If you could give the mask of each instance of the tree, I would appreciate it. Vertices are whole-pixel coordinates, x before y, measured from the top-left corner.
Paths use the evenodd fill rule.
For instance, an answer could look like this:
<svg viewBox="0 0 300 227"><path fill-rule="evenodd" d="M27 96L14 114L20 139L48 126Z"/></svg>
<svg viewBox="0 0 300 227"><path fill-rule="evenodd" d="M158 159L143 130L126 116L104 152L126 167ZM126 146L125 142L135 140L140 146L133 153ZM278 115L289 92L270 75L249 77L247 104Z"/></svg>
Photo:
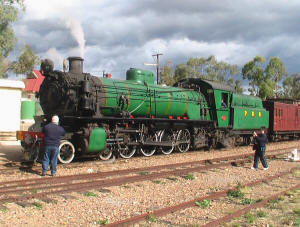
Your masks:
<svg viewBox="0 0 300 227"><path fill-rule="evenodd" d="M266 73L266 78L269 79L273 80L275 82L274 87L275 87L274 92L275 92L275 96L278 97L281 89L279 85L278 84L283 78L288 76L288 74L282 61L277 57L271 57L265 71Z"/></svg>
<svg viewBox="0 0 300 227"><path fill-rule="evenodd" d="M285 98L300 99L300 75L299 73L295 73L288 77L284 80L282 84L283 84L283 95L281 95Z"/></svg>
<svg viewBox="0 0 300 227"><path fill-rule="evenodd" d="M176 64L175 71L175 77L174 75L175 82L179 81L183 79L189 78L191 74L191 70L190 66L189 66L185 64L178 64L177 66Z"/></svg>
<svg viewBox="0 0 300 227"><path fill-rule="evenodd" d="M264 79L264 72L263 68L264 64L266 61L266 59L261 56L256 56L254 59L245 64L243 68L242 69L242 73L243 79L248 79L250 87L248 90L249 91L251 95L258 95L259 93L259 88Z"/></svg>
<svg viewBox="0 0 300 227"><path fill-rule="evenodd" d="M281 91L279 90L281 89L278 85L284 77L288 75L285 69L283 62L277 57L271 57L267 65L266 64L266 59L261 56L256 56L254 59L245 64L242 70L243 79L248 79L250 87L248 90L251 94L251 95L255 95L260 97L264 99L267 97L276 97L280 96Z"/></svg>
<svg viewBox="0 0 300 227"><path fill-rule="evenodd" d="M236 80L235 83L235 91L240 94L242 94L244 90L241 84L241 81L240 80Z"/></svg>
<svg viewBox="0 0 300 227"><path fill-rule="evenodd" d="M22 10L25 10L24 3L23 5L24 0L0 0L0 78L4 76L7 69L8 69L7 64L9 61L7 58L9 54L14 48L14 46L16 39L14 32L12 28L12 23L16 21L18 15L18 11L20 7Z"/></svg>
<svg viewBox="0 0 300 227"><path fill-rule="evenodd" d="M20 56L19 56L17 61L12 64L12 67L13 71L17 74L22 74L29 75L33 70L35 65L40 63L40 59L34 52L31 47L27 44L23 47L23 48Z"/></svg>
<svg viewBox="0 0 300 227"><path fill-rule="evenodd" d="M263 83L261 83L258 96L262 98L262 99L266 99L268 97L274 97L274 94L275 82L270 79L265 79Z"/></svg>
<svg viewBox="0 0 300 227"><path fill-rule="evenodd" d="M164 66L163 69L163 70L160 74L161 81L164 85L165 84L169 86L171 86L175 83L174 74L174 73L171 67L171 62L169 61L167 61Z"/></svg>
<svg viewBox="0 0 300 227"><path fill-rule="evenodd" d="M205 77L205 73L206 59L202 57L200 58L190 58L187 62L187 66L191 67L190 71L191 77L197 78L201 78Z"/></svg>

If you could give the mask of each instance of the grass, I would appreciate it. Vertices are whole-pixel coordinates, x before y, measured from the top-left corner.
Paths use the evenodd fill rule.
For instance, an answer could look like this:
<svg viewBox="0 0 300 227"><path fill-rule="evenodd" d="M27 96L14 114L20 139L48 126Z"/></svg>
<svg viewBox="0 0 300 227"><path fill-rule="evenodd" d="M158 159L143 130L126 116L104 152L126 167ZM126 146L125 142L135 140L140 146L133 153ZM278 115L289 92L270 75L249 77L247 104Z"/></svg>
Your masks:
<svg viewBox="0 0 300 227"><path fill-rule="evenodd" d="M261 217L266 217L267 216L266 212L265 212L261 210L259 211L258 211L256 215L258 216L256 217L263 218Z"/></svg>
<svg viewBox="0 0 300 227"><path fill-rule="evenodd" d="M295 208L293 209L293 213L300 216L300 207Z"/></svg>
<svg viewBox="0 0 300 227"><path fill-rule="evenodd" d="M156 184L165 184L167 183L159 180L153 180L152 182Z"/></svg>
<svg viewBox="0 0 300 227"><path fill-rule="evenodd" d="M194 180L195 179L194 175L190 174L187 174L184 178L187 180Z"/></svg>
<svg viewBox="0 0 300 227"><path fill-rule="evenodd" d="M244 198L241 200L242 205L246 205L253 204L256 202L254 199Z"/></svg>
<svg viewBox="0 0 300 227"><path fill-rule="evenodd" d="M300 218L297 218L294 223L294 227L295 226L299 227L300 225Z"/></svg>
<svg viewBox="0 0 300 227"><path fill-rule="evenodd" d="M8 212L8 209L7 208L3 208L2 207L1 212L4 213Z"/></svg>
<svg viewBox="0 0 300 227"><path fill-rule="evenodd" d="M205 199L201 201L196 201L195 204L200 207L202 208L206 208L211 206L211 200L207 200Z"/></svg>
<svg viewBox="0 0 300 227"><path fill-rule="evenodd" d="M42 209L42 204L37 202L34 202L33 205L39 209Z"/></svg>
<svg viewBox="0 0 300 227"><path fill-rule="evenodd" d="M294 192L288 191L285 193L286 196L291 197L294 195Z"/></svg>
<svg viewBox="0 0 300 227"><path fill-rule="evenodd" d="M255 220L255 216L251 213L247 213L246 215L245 213L245 218L247 219L248 223L252 224L252 222L253 224Z"/></svg>
<svg viewBox="0 0 300 227"><path fill-rule="evenodd" d="M92 192L85 192L84 195L88 197L98 197L98 195Z"/></svg>
<svg viewBox="0 0 300 227"><path fill-rule="evenodd" d="M38 191L39 190L35 189L33 190L32 191L33 195L34 194L38 192Z"/></svg>
<svg viewBox="0 0 300 227"><path fill-rule="evenodd" d="M96 224L99 225L105 225L109 224L109 223L108 219L100 219L96 221Z"/></svg>
<svg viewBox="0 0 300 227"><path fill-rule="evenodd" d="M235 198L242 198L246 195L241 191L241 183L238 183L237 188L234 190L230 190L227 192L227 196L229 196Z"/></svg>
<svg viewBox="0 0 300 227"><path fill-rule="evenodd" d="M242 226L238 223L234 223L233 225L232 223L232 227L238 227Z"/></svg>
<svg viewBox="0 0 300 227"><path fill-rule="evenodd" d="M148 175L150 173L146 171L142 171L138 173L141 175Z"/></svg>
<svg viewBox="0 0 300 227"><path fill-rule="evenodd" d="M295 178L296 177L300 174L300 171L298 170L294 170L292 174Z"/></svg>
<svg viewBox="0 0 300 227"><path fill-rule="evenodd" d="M149 214L147 217L147 220L152 223L157 222L157 216L156 218L153 214Z"/></svg>

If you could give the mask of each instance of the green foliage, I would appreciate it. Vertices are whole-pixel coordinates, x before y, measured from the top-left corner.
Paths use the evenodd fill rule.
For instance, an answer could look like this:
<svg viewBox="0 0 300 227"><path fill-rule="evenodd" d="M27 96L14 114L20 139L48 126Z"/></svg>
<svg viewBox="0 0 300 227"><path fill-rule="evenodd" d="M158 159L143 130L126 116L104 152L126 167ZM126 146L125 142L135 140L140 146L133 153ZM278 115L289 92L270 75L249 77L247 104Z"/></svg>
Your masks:
<svg viewBox="0 0 300 227"><path fill-rule="evenodd" d="M299 73L295 73L288 77L283 81L283 92L282 97L286 98L299 99L300 95L300 75Z"/></svg>
<svg viewBox="0 0 300 227"><path fill-rule="evenodd" d="M35 65L40 63L40 59L39 58L34 52L31 47L27 44L26 44L24 48L23 48L20 56L19 56L17 61L12 64L13 71L17 74L22 74L29 75L32 71L33 70Z"/></svg>
<svg viewBox="0 0 300 227"><path fill-rule="evenodd" d="M299 215L300 215L300 208L295 208L294 210L293 208L293 213Z"/></svg>
<svg viewBox="0 0 300 227"><path fill-rule="evenodd" d="M167 84L165 85L171 86L175 83L174 74L174 73L171 67L171 63L169 61L167 62L166 62L163 68L163 70L160 74L160 79L162 84Z"/></svg>
<svg viewBox="0 0 300 227"><path fill-rule="evenodd" d="M153 180L152 182L156 184L163 184L163 185L167 183L159 180Z"/></svg>
<svg viewBox="0 0 300 227"><path fill-rule="evenodd" d="M0 78L4 76L7 69L6 63L3 61L7 61L6 57L8 56L10 52L14 49L14 46L16 39L12 26L12 23L16 21L18 14L19 7L21 7L24 11L24 7L23 0L0 0Z"/></svg>
<svg viewBox="0 0 300 227"><path fill-rule="evenodd" d="M109 224L109 220L107 219L101 220L103 219L100 219L96 221L96 224L99 225L105 225Z"/></svg>
<svg viewBox="0 0 300 227"><path fill-rule="evenodd" d="M287 191L285 194L286 196L291 197L294 195L294 192L290 191Z"/></svg>
<svg viewBox="0 0 300 227"><path fill-rule="evenodd" d="M147 220L152 223L157 222L157 216L156 218L153 214L149 214L147 217Z"/></svg>
<svg viewBox="0 0 300 227"><path fill-rule="evenodd" d="M267 66L265 70L266 76L268 80L270 80L274 81L275 87L275 93L276 97L278 97L280 88L278 84L283 78L288 76L288 74L286 71L286 69L283 63L280 59L279 57L271 57Z"/></svg>
<svg viewBox="0 0 300 227"><path fill-rule="evenodd" d="M245 198L241 200L241 203L244 205L254 204L256 201L252 199L246 198Z"/></svg>
<svg viewBox="0 0 300 227"><path fill-rule="evenodd" d="M243 198L244 196L244 194L241 190L241 183L239 182L236 189L234 190L230 190L227 192L227 196L230 196L234 198Z"/></svg>
<svg viewBox="0 0 300 227"><path fill-rule="evenodd" d="M184 178L187 180L194 180L195 179L194 175L190 174L187 174Z"/></svg>
<svg viewBox="0 0 300 227"><path fill-rule="evenodd" d="M33 189L32 192L34 194L38 192L38 190L37 189Z"/></svg>
<svg viewBox="0 0 300 227"><path fill-rule="evenodd" d="M88 197L98 197L98 195L92 192L85 192L84 195Z"/></svg>
<svg viewBox="0 0 300 227"><path fill-rule="evenodd" d="M141 175L148 175L150 173L146 171L142 171L138 173Z"/></svg>
<svg viewBox="0 0 300 227"><path fill-rule="evenodd" d="M205 199L201 201L196 201L195 204L200 207L202 208L206 208L211 206L211 200L207 200Z"/></svg>
<svg viewBox="0 0 300 227"><path fill-rule="evenodd" d="M189 78L190 76L190 70L191 70L189 66L185 64L180 64L176 65L175 71L175 75L174 77L175 81L179 81L183 79Z"/></svg>
<svg viewBox="0 0 300 227"><path fill-rule="evenodd" d="M241 81L240 80L236 80L235 83L235 89L237 93L242 94L244 90L241 84Z"/></svg>
<svg viewBox="0 0 300 227"><path fill-rule="evenodd" d="M34 202L33 205L39 209L42 209L42 204L37 202Z"/></svg>
<svg viewBox="0 0 300 227"><path fill-rule="evenodd" d="M294 222L294 226L297 227L299 227L300 225L300 218L297 218Z"/></svg>
<svg viewBox="0 0 300 227"><path fill-rule="evenodd" d="M254 223L255 219L254 215L250 213L249 213L245 215L246 220L247 218L248 223L252 223L250 224Z"/></svg>
<svg viewBox="0 0 300 227"><path fill-rule="evenodd" d="M248 79L250 88L248 90L251 95L255 95L260 97L264 99L267 97L279 97L283 92L279 84L282 80L284 78L288 76L288 74L282 61L277 57L271 57L267 63L266 59L261 56L256 56L254 59L245 64L242 70L243 79Z"/></svg>
<svg viewBox="0 0 300 227"><path fill-rule="evenodd" d="M8 209L7 208L3 208L2 207L1 212L4 213L8 212Z"/></svg>
<svg viewBox="0 0 300 227"><path fill-rule="evenodd" d="M259 218L266 217L267 216L266 212L260 210L260 211L257 212L257 217L261 217Z"/></svg>
<svg viewBox="0 0 300 227"><path fill-rule="evenodd" d="M239 69L237 65L232 65L222 61L217 61L214 56L211 56L207 58L200 57L202 58L191 58L185 63L180 64L176 65L174 75L168 63L166 65L162 74L163 82L169 85L168 81L176 82L183 79L188 78L199 78L212 80L224 83L230 86L235 86L238 92L241 93L243 92L240 81L235 80L234 77L240 74Z"/></svg>
<svg viewBox="0 0 300 227"><path fill-rule="evenodd" d="M242 69L242 73L243 79L248 79L249 81L250 88L247 90L249 91L251 95L258 95L259 91L259 87L262 82L264 78L263 67L265 62L266 62L265 58L264 58L260 56L256 56L255 58L247 63L246 63Z"/></svg>

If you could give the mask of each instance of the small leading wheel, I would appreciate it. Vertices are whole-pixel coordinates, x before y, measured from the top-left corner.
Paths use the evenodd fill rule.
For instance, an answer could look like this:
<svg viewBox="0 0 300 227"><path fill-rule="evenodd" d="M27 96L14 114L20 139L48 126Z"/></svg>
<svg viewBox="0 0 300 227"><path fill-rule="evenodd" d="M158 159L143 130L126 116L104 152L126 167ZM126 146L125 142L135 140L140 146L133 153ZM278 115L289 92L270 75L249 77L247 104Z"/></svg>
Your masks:
<svg viewBox="0 0 300 227"><path fill-rule="evenodd" d="M74 160L75 153L75 149L72 143L66 140L62 140L60 145L59 147L59 151L58 158L59 162L64 164L72 162L73 158Z"/></svg>
<svg viewBox="0 0 300 227"><path fill-rule="evenodd" d="M172 153L175 147L175 143L176 135L174 131L170 130L162 130L160 134L159 141L163 143L171 143L171 146L161 146L161 150L163 154L167 155Z"/></svg>
<svg viewBox="0 0 300 227"><path fill-rule="evenodd" d="M101 151L99 155L99 158L104 161L106 161L110 159L112 155L112 150L110 149L106 149L102 151Z"/></svg>
<svg viewBox="0 0 300 227"><path fill-rule="evenodd" d="M152 156L155 152L156 150L156 146L150 145L145 145L140 148L141 153L145 156L148 157ZM143 139L143 140L145 143L150 142L158 142L158 135L154 132L151 133L146 135L144 134L142 135Z"/></svg>
<svg viewBox="0 0 300 227"><path fill-rule="evenodd" d="M179 151L183 153L183 152L187 152L188 151L190 147L190 143L191 139L190 133L188 129L183 129L185 130L180 130L177 135L177 140L176 138L177 145L176 147L178 150Z"/></svg>

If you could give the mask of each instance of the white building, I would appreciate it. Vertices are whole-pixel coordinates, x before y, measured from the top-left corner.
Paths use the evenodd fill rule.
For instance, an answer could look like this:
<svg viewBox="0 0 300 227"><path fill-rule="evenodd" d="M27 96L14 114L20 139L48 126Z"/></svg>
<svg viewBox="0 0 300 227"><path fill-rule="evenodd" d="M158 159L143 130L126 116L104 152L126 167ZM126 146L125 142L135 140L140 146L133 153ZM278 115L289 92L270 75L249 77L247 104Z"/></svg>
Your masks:
<svg viewBox="0 0 300 227"><path fill-rule="evenodd" d="M6 137L8 136L15 137L15 132L20 129L20 123L21 105L22 89L26 88L22 81L8 80L4 79L0 79L0 141L2 136Z"/></svg>

